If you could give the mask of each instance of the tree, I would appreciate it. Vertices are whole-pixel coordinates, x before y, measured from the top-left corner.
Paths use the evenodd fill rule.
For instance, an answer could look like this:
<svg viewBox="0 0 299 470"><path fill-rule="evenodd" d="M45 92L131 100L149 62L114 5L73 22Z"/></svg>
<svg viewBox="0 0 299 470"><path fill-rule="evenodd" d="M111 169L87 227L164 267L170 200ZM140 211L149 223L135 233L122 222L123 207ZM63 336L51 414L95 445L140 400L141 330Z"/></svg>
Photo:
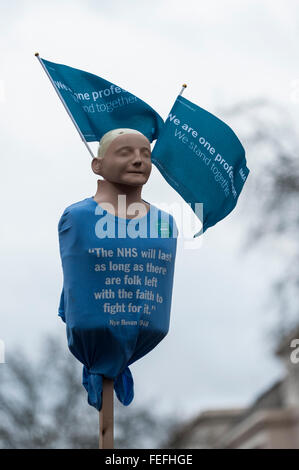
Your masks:
<svg viewBox="0 0 299 470"><path fill-rule="evenodd" d="M272 331L273 338L278 339L298 324L299 278L299 169L298 149L299 143L299 137L291 116L284 107L266 100L256 100L246 103L242 103L222 112L237 126L247 154L247 161L251 172L246 183L246 197L241 200L246 213L246 234L242 250L252 249L262 244L273 251L273 256L279 256L281 270L270 291L271 305L278 319Z"/></svg>

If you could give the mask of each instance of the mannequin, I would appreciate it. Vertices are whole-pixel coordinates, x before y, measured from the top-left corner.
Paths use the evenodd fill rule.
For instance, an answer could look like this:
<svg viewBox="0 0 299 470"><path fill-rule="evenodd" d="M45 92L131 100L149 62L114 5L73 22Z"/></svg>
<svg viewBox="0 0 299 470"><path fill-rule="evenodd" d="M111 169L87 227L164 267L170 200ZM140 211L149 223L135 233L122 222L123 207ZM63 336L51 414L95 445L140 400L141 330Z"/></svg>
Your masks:
<svg viewBox="0 0 299 470"><path fill-rule="evenodd" d="M58 226L60 250L64 279L59 308L59 316L65 322L69 348L73 355L84 365L82 383L88 393L88 403L100 411L102 406L103 378L112 379L117 397L126 406L130 404L134 396L132 375L129 366L149 352L167 335L169 326L178 229L172 215L143 200L141 194L143 185L147 182L151 172L151 152L149 140L137 130L124 128L111 130L101 138L97 157L92 160L91 166L94 173L105 178L99 181L96 194L67 207L61 217Z"/></svg>

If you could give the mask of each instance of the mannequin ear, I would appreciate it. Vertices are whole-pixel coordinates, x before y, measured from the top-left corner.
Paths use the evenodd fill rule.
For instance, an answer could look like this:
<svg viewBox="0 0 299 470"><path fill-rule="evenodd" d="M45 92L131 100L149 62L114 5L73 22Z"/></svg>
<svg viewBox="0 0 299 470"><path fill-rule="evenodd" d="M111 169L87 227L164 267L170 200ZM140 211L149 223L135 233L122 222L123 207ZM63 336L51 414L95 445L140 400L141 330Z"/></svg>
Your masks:
<svg viewBox="0 0 299 470"><path fill-rule="evenodd" d="M102 165L102 159L98 158L93 158L92 163L91 161L91 165L92 171L96 174L101 175Z"/></svg>

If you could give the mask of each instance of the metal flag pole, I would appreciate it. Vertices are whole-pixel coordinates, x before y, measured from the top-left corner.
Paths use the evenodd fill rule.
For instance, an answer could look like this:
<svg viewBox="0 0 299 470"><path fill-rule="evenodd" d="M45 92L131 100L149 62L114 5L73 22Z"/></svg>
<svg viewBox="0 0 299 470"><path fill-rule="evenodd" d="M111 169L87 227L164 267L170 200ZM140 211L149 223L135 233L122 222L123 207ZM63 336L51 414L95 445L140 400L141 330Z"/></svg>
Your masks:
<svg viewBox="0 0 299 470"><path fill-rule="evenodd" d="M180 97L187 86L187 84L183 84L181 90L179 94ZM197 237L198 236L202 233L202 227L201 230L194 235L193 238Z"/></svg>
<svg viewBox="0 0 299 470"><path fill-rule="evenodd" d="M114 388L114 380L103 377L102 405L102 407L99 413L99 449L114 449L114 442L113 427L114 421L113 402L114 394L113 396Z"/></svg>
<svg viewBox="0 0 299 470"><path fill-rule="evenodd" d="M61 95L56 85L45 66L39 56L39 55L38 51L35 55L39 61L41 65L48 77L59 97L64 107L72 121L76 128L81 138L88 150L92 158L95 158L90 147L89 147L85 138L77 124L72 115L65 101Z"/></svg>
<svg viewBox="0 0 299 470"><path fill-rule="evenodd" d="M187 84L183 84L181 90L179 94L180 97L187 86Z"/></svg>

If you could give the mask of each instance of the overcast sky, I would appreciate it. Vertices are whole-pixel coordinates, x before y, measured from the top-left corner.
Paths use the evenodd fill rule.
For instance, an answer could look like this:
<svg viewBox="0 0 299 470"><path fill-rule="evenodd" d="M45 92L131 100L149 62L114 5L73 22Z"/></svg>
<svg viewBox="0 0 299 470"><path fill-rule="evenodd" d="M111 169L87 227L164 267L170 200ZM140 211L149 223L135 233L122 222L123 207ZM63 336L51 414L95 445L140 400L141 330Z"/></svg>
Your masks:
<svg viewBox="0 0 299 470"><path fill-rule="evenodd" d="M299 100L294 99L294 84L299 77L297 54L299 8L295 1L233 0L187 1L172 0L130 1L55 1L47 2L10 0L0 4L0 117L1 129L0 142L2 170L1 187L1 312L0 335L8 351L20 345L34 358L38 353L45 333L57 334L66 345L65 326L56 314L63 280L56 228L65 206L95 194L97 178L91 171L89 155L34 54L37 50L42 58L94 73L128 90L147 102L165 119L183 83L188 85L184 96L212 113L248 99L265 98L281 105L293 114L298 113ZM245 219L255 215L244 214L246 198L250 198L249 179L234 211L205 234L200 250L186 250L179 238L177 253L170 330L166 338L149 354L131 367L135 382L135 399L131 407L152 399L161 411L174 409L186 417L208 408L245 406L284 372L282 366L272 357L266 333L274 321L266 301L271 281L279 271L281 262L268 251L259 249L247 255L241 251ZM152 174L141 196L152 204L182 202L181 198L166 182L153 164ZM247 164L251 171L250 178L255 178L256 156L247 152ZM228 122L238 135L238 121Z"/></svg>

